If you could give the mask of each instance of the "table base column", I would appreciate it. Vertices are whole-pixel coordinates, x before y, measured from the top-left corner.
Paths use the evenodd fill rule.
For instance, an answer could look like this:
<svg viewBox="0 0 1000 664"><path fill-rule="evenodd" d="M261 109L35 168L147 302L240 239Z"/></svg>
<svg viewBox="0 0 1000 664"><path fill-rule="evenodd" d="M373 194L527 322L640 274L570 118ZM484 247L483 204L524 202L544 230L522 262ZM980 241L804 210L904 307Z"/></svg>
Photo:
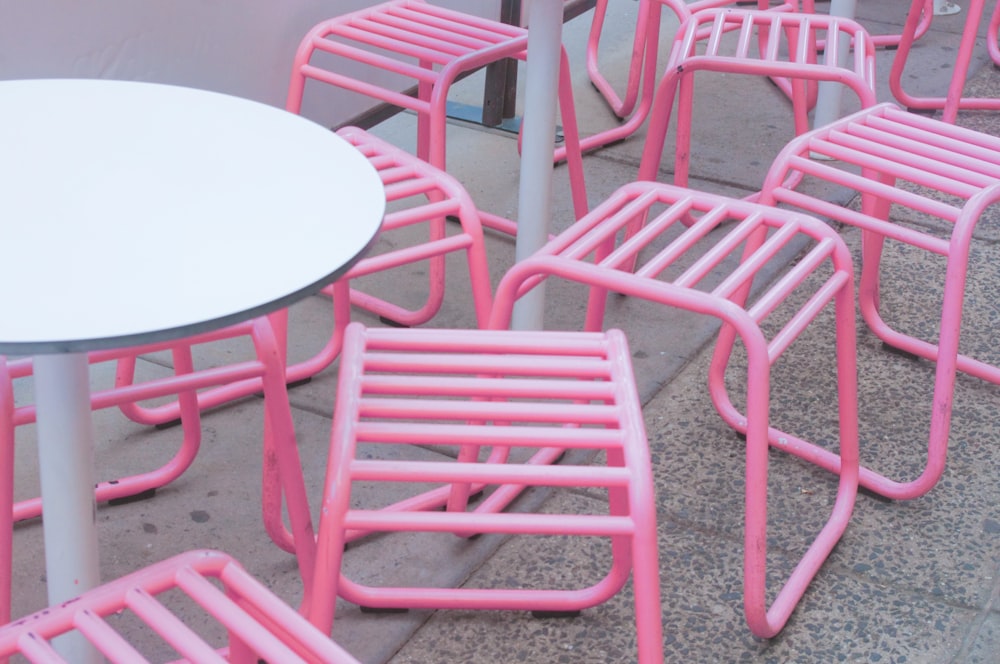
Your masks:
<svg viewBox="0 0 1000 664"><path fill-rule="evenodd" d="M50 606L62 603L100 584L96 522L93 424L91 420L88 359L85 353L37 356L34 360L35 393L37 412L38 443L48 597ZM100 655L79 635L71 634L56 641L55 646L71 662L102 662Z"/></svg>

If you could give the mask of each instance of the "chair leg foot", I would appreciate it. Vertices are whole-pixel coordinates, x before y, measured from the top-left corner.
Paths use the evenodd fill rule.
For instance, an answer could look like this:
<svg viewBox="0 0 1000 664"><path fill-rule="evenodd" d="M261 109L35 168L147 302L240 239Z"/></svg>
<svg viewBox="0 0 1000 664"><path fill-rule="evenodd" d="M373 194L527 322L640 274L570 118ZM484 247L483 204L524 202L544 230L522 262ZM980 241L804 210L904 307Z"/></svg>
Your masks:
<svg viewBox="0 0 1000 664"><path fill-rule="evenodd" d="M379 321L384 324L391 327L400 328L408 328L409 326L403 324L388 318L384 316L379 316Z"/></svg>
<svg viewBox="0 0 1000 664"><path fill-rule="evenodd" d="M112 506L123 505L145 500L150 499L155 496L156 488L154 487L132 495L115 498L108 500L108 504Z"/></svg>
<svg viewBox="0 0 1000 664"><path fill-rule="evenodd" d="M880 494L867 487L861 486L859 484L858 491L858 495L862 495L879 502L888 504L895 501L891 498Z"/></svg>
<svg viewBox="0 0 1000 664"><path fill-rule="evenodd" d="M286 388L290 389L304 385L309 383L313 380L311 376L308 376L301 379L293 381L286 383Z"/></svg>
<svg viewBox="0 0 1000 664"><path fill-rule="evenodd" d="M919 356L910 352L891 345L885 342L882 342L882 349L887 352L915 361L921 359Z"/></svg>
<svg viewBox="0 0 1000 664"><path fill-rule="evenodd" d="M396 614L409 612L407 608L391 607L370 607L361 605L359 608L362 613L373 614Z"/></svg>
<svg viewBox="0 0 1000 664"><path fill-rule="evenodd" d="M574 618L581 615L581 611L577 610L573 611L537 611L531 611L532 617L540 619L554 619Z"/></svg>
<svg viewBox="0 0 1000 664"><path fill-rule="evenodd" d="M166 421L158 423L153 426L157 430L164 430L172 428L181 424L181 418L177 418Z"/></svg>

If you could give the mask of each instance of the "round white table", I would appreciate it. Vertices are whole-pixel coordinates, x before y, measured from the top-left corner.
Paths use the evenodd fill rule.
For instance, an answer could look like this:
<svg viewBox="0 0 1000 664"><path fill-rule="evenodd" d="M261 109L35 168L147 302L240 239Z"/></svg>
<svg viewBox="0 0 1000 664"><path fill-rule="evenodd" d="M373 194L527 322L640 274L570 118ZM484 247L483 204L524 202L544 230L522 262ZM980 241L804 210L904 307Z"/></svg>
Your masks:
<svg viewBox="0 0 1000 664"><path fill-rule="evenodd" d="M360 153L328 129L274 107L217 93L165 85L121 81L48 79L0 82L0 232L5 250L0 270L0 353L36 356L34 365L44 534L49 603L60 603L99 583L87 351L177 339L276 311L334 281L360 257L378 232L386 203L378 174Z"/></svg>

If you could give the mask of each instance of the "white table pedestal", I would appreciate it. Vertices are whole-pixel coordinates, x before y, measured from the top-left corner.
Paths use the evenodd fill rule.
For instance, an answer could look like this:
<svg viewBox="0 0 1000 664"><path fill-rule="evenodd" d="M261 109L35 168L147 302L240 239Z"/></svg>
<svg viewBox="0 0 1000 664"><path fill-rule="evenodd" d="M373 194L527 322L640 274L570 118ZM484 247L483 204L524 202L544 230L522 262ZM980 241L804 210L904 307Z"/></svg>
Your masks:
<svg viewBox="0 0 1000 664"><path fill-rule="evenodd" d="M821 81L818 86L817 101L814 113L813 127L817 128L826 125L840 118L840 108L843 86L839 83L827 81ZM856 10L856 0L831 0L829 12L831 16L854 19ZM841 66L846 65L850 44L848 35L840 35L839 51L841 62L836 63Z"/></svg>
<svg viewBox="0 0 1000 664"><path fill-rule="evenodd" d="M41 494L44 507L43 525L49 606L56 606L100 584L96 518L94 456L94 437L91 416L88 358L84 352L56 355L39 355L34 358L34 370ZM72 633L54 641L56 648L68 661L96 663L105 661L79 633ZM56 544L67 541L76 543L72 548Z"/></svg>
<svg viewBox="0 0 1000 664"><path fill-rule="evenodd" d="M551 207L553 156L557 107L557 96L563 20L563 2L554 0L536 0L531 2L528 20L527 73L525 83L525 102L519 194L518 229L516 240L515 257L519 261L531 255L545 244L548 238ZM512 318L512 329L542 329L544 316L544 283L515 302Z"/></svg>

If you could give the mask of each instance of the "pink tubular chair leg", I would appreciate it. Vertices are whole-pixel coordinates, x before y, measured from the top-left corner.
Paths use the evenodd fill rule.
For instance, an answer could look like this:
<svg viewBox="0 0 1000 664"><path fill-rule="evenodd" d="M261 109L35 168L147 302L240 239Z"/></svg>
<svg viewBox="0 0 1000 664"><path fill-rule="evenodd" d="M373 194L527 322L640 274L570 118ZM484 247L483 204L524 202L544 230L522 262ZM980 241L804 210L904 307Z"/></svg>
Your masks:
<svg viewBox="0 0 1000 664"><path fill-rule="evenodd" d="M1000 110L1000 99L968 98L962 95L971 58L977 37L979 24L984 10L985 0L970 0L966 13L966 21L958 47L951 81L945 97L920 97L909 94L903 87L903 77L909 52L918 32L918 21L921 14L928 15L926 7L921 11L923 0L913 0L890 72L890 88L895 98L910 110L930 110L943 109L943 121L954 123L959 109ZM996 3L991 17L987 34L988 49L994 64L1000 65L1000 47L998 43L998 31L1000 27L1000 3Z"/></svg>
<svg viewBox="0 0 1000 664"><path fill-rule="evenodd" d="M14 500L14 401L12 380L9 375L6 358L0 356L0 515L13 515ZM0 520L0 625L8 622L11 617L12 579L13 527L12 518L8 516Z"/></svg>
<svg viewBox="0 0 1000 664"><path fill-rule="evenodd" d="M311 622L323 631L331 626L337 596L369 607L557 611L577 611L598 605L615 595L633 575L639 662L653 664L663 662L657 553L656 503L643 421L624 335L617 331L606 333L367 329L355 322L348 329L342 358L321 515L311 601L303 607ZM527 536L550 535L596 537L610 541L611 555L608 572L594 583L578 589L373 587L348 578L340 566L347 534L357 530L371 532L503 533ZM527 513L506 514L487 511L397 512L351 504L354 483L474 484L606 489L610 506L591 514ZM450 461L383 460L355 454L359 444L454 444L477 450L483 447L552 447L584 453L590 461L541 467L522 463L482 463L473 454ZM591 459L600 451L606 452L606 464ZM391 537L379 545L392 546Z"/></svg>
<svg viewBox="0 0 1000 664"><path fill-rule="evenodd" d="M146 662L142 649L154 635L180 655L184 661L253 664L260 662L327 664L357 664L357 660L319 631L252 577L232 558L215 551L190 551L105 584L61 605L52 607L0 627L0 659L17 654L30 662L52 664L66 662L50 644L53 639L71 633L80 634L103 655L113 662ZM148 629L148 633L139 633L148 640L140 643L120 632L105 618L124 611L137 615ZM191 606L200 607L204 613L195 614L199 624L172 611L159 601L157 596L168 592L179 593ZM201 636L205 615L225 628L227 643L211 644Z"/></svg>
<svg viewBox="0 0 1000 664"><path fill-rule="evenodd" d="M677 101L676 146L673 168L673 183L685 187L690 176L691 139L694 111L694 82L696 72L705 71L761 76L765 75L785 77L793 83L793 109L795 133L800 135L809 129L804 82L835 81L851 88L863 108L875 105L874 76L875 51L869 35L855 21L801 13L767 13L739 10L703 10L684 23L674 43L665 75L658 86L638 175L639 180L657 180L675 97ZM807 60L820 34L832 36L847 34L853 43L847 65L825 64ZM754 36L763 32L770 33L769 49L759 57L749 48ZM837 63L840 39L829 39L831 46L827 55L830 63ZM790 56L781 54L777 35L785 36ZM722 41L723 36L738 31L739 40Z"/></svg>
<svg viewBox="0 0 1000 664"><path fill-rule="evenodd" d="M760 199L761 203L790 206L861 229L863 250L858 300L860 309L869 328L888 345L937 363L926 466L918 477L910 480L893 480L862 466L860 484L877 493L897 500L924 496L936 483L944 470L956 370L1000 385L1000 368L959 353L959 341L969 249L974 231L984 209L1000 202L1000 139L907 112L888 102L859 112L792 140L781 152L769 170ZM947 258L938 343L927 341L889 327L880 309L880 263L886 239L901 242ZM833 183L861 194L861 211L834 204L781 184L793 174L804 183ZM903 215L908 209L942 222L951 232L938 233L902 225L889 218L890 209ZM835 469L837 460L829 458L818 462Z"/></svg>
<svg viewBox="0 0 1000 664"><path fill-rule="evenodd" d="M643 74L650 68L655 76L655 61L649 66L647 55L647 41L653 40L654 45L658 42L661 8L660 3L655 0L639 0L637 20L634 33L624 96L620 98L609 80L600 72L598 54L600 40L607 13L608 0L597 0L589 32L586 53L586 68L592 84L604 98L614 114L621 119L625 119L632 113L639 98Z"/></svg>
<svg viewBox="0 0 1000 664"><path fill-rule="evenodd" d="M315 26L302 40L295 58L287 109L299 113L308 80L349 90L390 105L414 111L418 117L416 154L441 170L446 170L446 104L451 86L463 75L508 58L527 60L527 31L522 28L435 6L420 0L392 0L330 19ZM559 102L565 138L573 204L577 217L588 209L568 58L563 50L559 79ZM483 225L510 234L516 234L516 223L499 215L482 212ZM391 85L378 84L388 76L394 81ZM404 91L408 85L415 90L414 97Z"/></svg>
<svg viewBox="0 0 1000 664"><path fill-rule="evenodd" d="M286 378L289 383L305 380L328 367L339 355L343 332L351 316L351 305L359 306L400 325L414 326L428 322L437 314L444 299L444 257L451 252L464 252L468 268L468 282L478 323L485 326L492 303L492 290L480 217L469 195L455 179L440 170L394 146L358 128L346 126L337 133L366 155L378 172L385 186L387 202L394 206L383 219L382 234L392 238L392 233L410 228L427 227L427 239L416 244L384 250L378 248L354 265L338 283L322 291L333 297L334 325L328 342L311 357L288 366ZM430 276L427 299L418 309L410 309L350 286L352 280L427 261ZM234 377L227 386L198 393L199 408L206 409L259 391L259 380L238 380ZM139 423L158 424L177 419L179 415L177 402L153 407L132 404L125 407L125 414ZM127 385L133 381L135 358L130 356L119 363L118 385ZM271 316L283 349L288 316L284 312ZM461 230L449 233L446 228L446 217L457 219Z"/></svg>
<svg viewBox="0 0 1000 664"><path fill-rule="evenodd" d="M549 277L561 277L591 287L584 328L597 331L603 326L605 301L609 291L719 318L723 323L712 371L724 370L734 338L738 337L747 349L746 415L730 425L746 435L746 496L744 608L752 633L765 639L779 633L810 582L846 528L854 504L858 478L857 395L852 262L847 247L831 228L811 217L659 183L639 182L623 187L532 256L513 266L498 286L491 327L507 327L515 300ZM766 604L767 472L769 443L805 458L822 448L782 432L793 445L779 445L769 435L770 367L826 306L833 304L836 316L836 356L840 437L837 495L831 515L769 608ZM795 241L808 243L802 259L750 301L748 292L756 274L784 247ZM774 321L769 318L793 292L813 293L793 315ZM652 242L692 217L696 221L666 246L650 252ZM737 224L710 248L702 246L708 235L729 220ZM727 270L716 287L703 284L731 258L739 258L738 266ZM713 380L712 395L717 407L729 403L723 387ZM782 328L772 339L765 338L760 325L766 320ZM680 258L691 258L690 267L674 275ZM638 218L643 221L639 233L627 234ZM635 262L642 251L643 263L633 270L622 269Z"/></svg>

